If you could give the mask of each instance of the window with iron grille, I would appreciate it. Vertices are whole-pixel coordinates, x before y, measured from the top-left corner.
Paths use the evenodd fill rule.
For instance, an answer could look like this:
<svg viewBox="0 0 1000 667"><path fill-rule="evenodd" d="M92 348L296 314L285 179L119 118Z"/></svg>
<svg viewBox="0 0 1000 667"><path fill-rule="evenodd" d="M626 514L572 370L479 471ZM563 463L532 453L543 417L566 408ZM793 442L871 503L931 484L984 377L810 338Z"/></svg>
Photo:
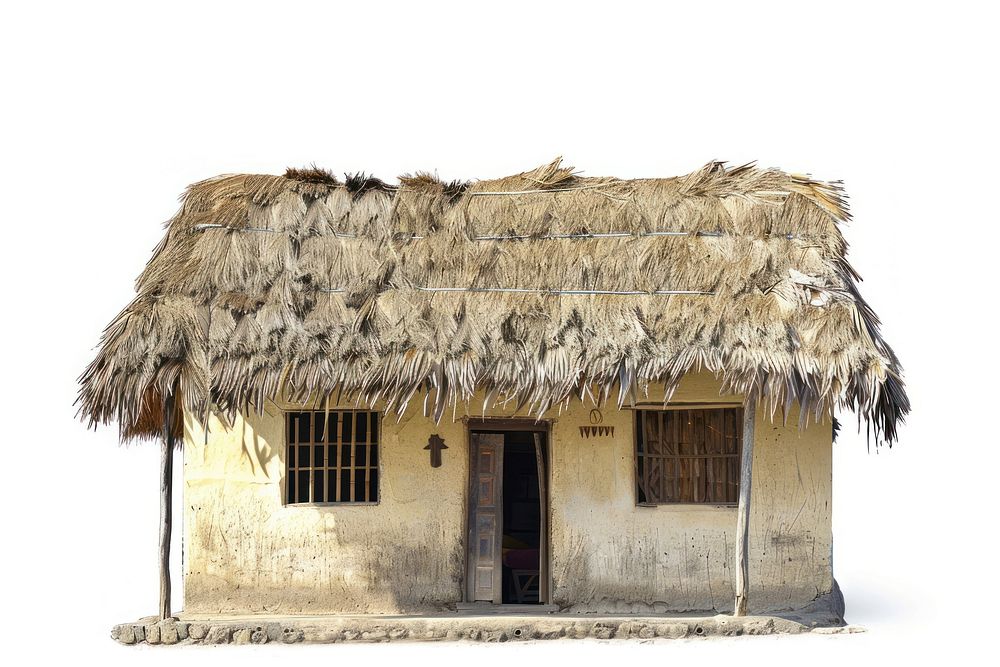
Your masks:
<svg viewBox="0 0 1000 667"><path fill-rule="evenodd" d="M636 410L635 454L636 459L637 497L639 504L697 503L716 504L734 504L738 502L743 411L741 407L646 410Z"/></svg>
<svg viewBox="0 0 1000 667"><path fill-rule="evenodd" d="M317 503L372 503L378 500L379 413L368 411L337 410L333 411L306 411L286 413L287 442L286 449L286 504Z"/></svg>

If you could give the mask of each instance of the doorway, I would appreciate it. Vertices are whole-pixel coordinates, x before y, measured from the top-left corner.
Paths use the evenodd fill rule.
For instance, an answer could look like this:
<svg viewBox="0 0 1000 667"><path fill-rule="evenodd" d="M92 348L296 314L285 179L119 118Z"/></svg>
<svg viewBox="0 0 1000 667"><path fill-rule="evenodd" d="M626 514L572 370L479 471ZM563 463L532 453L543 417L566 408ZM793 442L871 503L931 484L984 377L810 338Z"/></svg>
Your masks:
<svg viewBox="0 0 1000 667"><path fill-rule="evenodd" d="M471 603L499 605L541 605L548 602L548 432L545 424L515 422L511 420L479 420L469 425L470 459L469 530L466 600Z"/></svg>

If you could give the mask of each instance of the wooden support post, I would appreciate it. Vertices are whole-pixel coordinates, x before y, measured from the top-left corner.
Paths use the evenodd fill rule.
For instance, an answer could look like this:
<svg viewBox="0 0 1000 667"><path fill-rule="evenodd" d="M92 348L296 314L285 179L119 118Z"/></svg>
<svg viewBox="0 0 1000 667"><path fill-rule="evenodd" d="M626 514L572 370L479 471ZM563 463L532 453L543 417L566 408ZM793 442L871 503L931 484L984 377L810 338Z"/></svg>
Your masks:
<svg viewBox="0 0 1000 667"><path fill-rule="evenodd" d="M160 565L160 618L165 619L171 616L170 554L172 512L172 477L174 438L173 429L175 414L175 397L173 391L163 398L163 439L161 452L160 517L159 553Z"/></svg>
<svg viewBox="0 0 1000 667"><path fill-rule="evenodd" d="M736 574L736 591L734 616L746 616L747 606L749 583L749 571L748 552L753 453L756 401L752 396L744 408L741 447L741 462L736 534L737 561Z"/></svg>

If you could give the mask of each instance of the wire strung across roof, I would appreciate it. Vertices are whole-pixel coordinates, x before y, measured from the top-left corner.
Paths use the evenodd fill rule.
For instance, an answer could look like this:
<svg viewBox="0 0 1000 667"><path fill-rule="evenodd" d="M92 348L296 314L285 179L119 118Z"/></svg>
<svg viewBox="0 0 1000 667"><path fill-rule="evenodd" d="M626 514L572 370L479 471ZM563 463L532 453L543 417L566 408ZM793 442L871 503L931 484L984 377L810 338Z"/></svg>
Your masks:
<svg viewBox="0 0 1000 667"><path fill-rule="evenodd" d="M616 231L608 232L549 234L535 235L519 234L478 236L470 237L474 241L526 240L577 239L648 237L683 237L687 236L704 237L721 237L729 235L721 230L696 230L687 231L620 232ZM210 229L225 229L238 232L262 232L276 233L280 231L267 228L249 227L235 228L220 224L212 223L195 225L191 231L204 231ZM358 234L333 231L332 235L337 238L359 238ZM406 240L418 240L426 238L425 236L400 233L396 236ZM789 240L802 238L792 234L778 234L773 236L785 238Z"/></svg>
<svg viewBox="0 0 1000 667"><path fill-rule="evenodd" d="M486 287L432 287L412 286L416 290L426 292L457 292L480 293L515 293L557 295L601 295L646 296L693 295L699 295L708 296L715 295L715 291L687 290L654 290L650 291L630 290L563 289L525 288ZM341 293L347 291L342 287L335 288L319 288L318 291L322 293Z"/></svg>

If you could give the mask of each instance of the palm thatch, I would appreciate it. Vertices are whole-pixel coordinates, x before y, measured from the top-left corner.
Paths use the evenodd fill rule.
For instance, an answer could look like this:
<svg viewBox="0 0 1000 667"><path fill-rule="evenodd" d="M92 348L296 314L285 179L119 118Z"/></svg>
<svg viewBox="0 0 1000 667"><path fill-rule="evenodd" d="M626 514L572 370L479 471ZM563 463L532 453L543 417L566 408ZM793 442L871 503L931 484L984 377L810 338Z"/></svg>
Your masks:
<svg viewBox="0 0 1000 667"><path fill-rule="evenodd" d="M260 409L270 397L297 400L343 394L399 412L417 395L434 417L483 388L489 401L514 401L540 415L571 398L631 402L651 383L664 383L669 394L686 372L702 368L718 375L725 390L768 402L773 415L799 401L803 415L821 416L844 406L865 417L878 439L892 442L908 406L898 360L879 334L879 321L855 288L858 276L845 259L847 245L837 225L850 217L840 185L748 165L730 168L717 161L681 178L629 180L580 177L558 160L531 171L495 180L447 184L428 174L401 177L397 187L360 173L341 181L317 167L273 175L227 175L192 184L137 285L137 296L106 329L97 357L81 376L80 414L92 424L118 421L123 439L159 435L161 398L176 387L189 411Z"/></svg>

